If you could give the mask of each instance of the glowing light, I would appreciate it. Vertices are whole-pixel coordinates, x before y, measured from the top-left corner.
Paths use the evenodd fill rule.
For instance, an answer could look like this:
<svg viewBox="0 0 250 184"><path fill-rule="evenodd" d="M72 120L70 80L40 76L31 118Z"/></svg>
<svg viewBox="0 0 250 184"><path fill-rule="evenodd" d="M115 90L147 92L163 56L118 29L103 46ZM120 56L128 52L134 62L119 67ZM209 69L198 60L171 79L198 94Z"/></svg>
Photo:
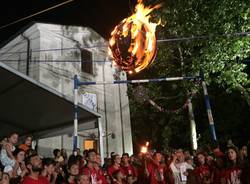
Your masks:
<svg viewBox="0 0 250 184"><path fill-rule="evenodd" d="M155 9L159 8L161 5L145 7L141 0L138 0L138 3L135 8L135 12L130 17L126 18L119 23L114 29L111 34L111 38L109 39L109 43L110 53L118 67L125 71L129 73L137 73L144 69L152 63L156 55L156 39L155 34L156 26L160 24L160 21L157 23L150 22L150 13Z"/></svg>
<svg viewBox="0 0 250 184"><path fill-rule="evenodd" d="M147 153L148 149L146 146L142 146L141 149L141 153Z"/></svg>

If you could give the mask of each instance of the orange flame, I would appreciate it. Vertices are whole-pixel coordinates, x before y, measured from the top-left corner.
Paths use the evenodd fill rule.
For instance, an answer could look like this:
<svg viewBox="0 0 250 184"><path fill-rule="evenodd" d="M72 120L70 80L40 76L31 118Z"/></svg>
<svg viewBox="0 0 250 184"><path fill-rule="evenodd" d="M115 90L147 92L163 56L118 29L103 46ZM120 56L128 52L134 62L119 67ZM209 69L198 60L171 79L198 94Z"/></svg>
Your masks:
<svg viewBox="0 0 250 184"><path fill-rule="evenodd" d="M138 0L138 3L135 8L135 13L129 17L124 19L119 25L115 27L111 34L111 37L109 41L109 45L111 52L111 56L113 56L115 63L119 66L124 70L129 72L130 74L134 72L138 72L142 70L152 63L154 59L156 52L156 39L155 34L156 26L160 24L160 20L157 24L149 21L150 17L150 13L155 9L159 8L161 5L145 7L142 2L142 0ZM130 57L124 58L123 54L124 50L120 52L119 48L120 44L119 41L122 38L127 38L130 37L130 44L127 50Z"/></svg>

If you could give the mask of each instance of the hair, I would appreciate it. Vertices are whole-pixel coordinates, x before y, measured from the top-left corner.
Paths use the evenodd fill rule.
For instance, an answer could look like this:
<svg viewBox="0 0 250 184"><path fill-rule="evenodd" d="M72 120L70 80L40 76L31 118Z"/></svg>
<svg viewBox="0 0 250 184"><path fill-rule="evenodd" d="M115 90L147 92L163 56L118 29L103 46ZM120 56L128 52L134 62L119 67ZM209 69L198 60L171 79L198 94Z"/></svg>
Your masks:
<svg viewBox="0 0 250 184"><path fill-rule="evenodd" d="M67 168L69 169L74 165L78 165L78 161L76 159L74 160L69 160L68 163Z"/></svg>
<svg viewBox="0 0 250 184"><path fill-rule="evenodd" d="M87 157L89 157L90 153L94 153L97 154L97 153L94 149L90 149L89 151L88 149Z"/></svg>
<svg viewBox="0 0 250 184"><path fill-rule="evenodd" d="M112 175L113 178L116 179L118 178L118 174L121 172L119 168L118 170L114 171Z"/></svg>
<svg viewBox="0 0 250 184"><path fill-rule="evenodd" d="M230 168L230 167L239 166L241 163L239 152L237 147L235 146L229 146L227 147L226 156L226 166ZM230 159L229 161L228 153L229 149L231 149L235 151L236 153L236 164L234 164Z"/></svg>
<svg viewBox="0 0 250 184"><path fill-rule="evenodd" d="M45 166L54 165L55 166L56 165L56 161L52 158L44 158L42 161L43 165Z"/></svg>
<svg viewBox="0 0 250 184"><path fill-rule="evenodd" d="M77 177L78 182L79 181L81 176L87 176L89 178L90 184L91 182L91 176L89 175L87 175L83 173L79 174Z"/></svg>
<svg viewBox="0 0 250 184"><path fill-rule="evenodd" d="M13 151L13 156L16 157L20 152L24 152L25 154L25 151L23 149L17 148Z"/></svg>
<svg viewBox="0 0 250 184"><path fill-rule="evenodd" d="M31 138L33 141L33 136L31 135L26 135L24 140L25 142L27 138Z"/></svg>
<svg viewBox="0 0 250 184"><path fill-rule="evenodd" d="M30 164L31 164L31 159L36 156L40 156L36 153L34 153L30 155L25 159L25 164L26 166Z"/></svg>
<svg viewBox="0 0 250 184"><path fill-rule="evenodd" d="M128 153L124 153L123 152L122 157L125 156L129 157L129 154Z"/></svg>
<svg viewBox="0 0 250 184"><path fill-rule="evenodd" d="M59 152L62 152L58 149L54 149L53 151L53 155L56 157Z"/></svg>
<svg viewBox="0 0 250 184"><path fill-rule="evenodd" d="M250 139L247 143L247 154L248 152L247 157L248 163L250 163Z"/></svg>
<svg viewBox="0 0 250 184"><path fill-rule="evenodd" d="M18 135L15 131L14 133L10 133L7 137L8 138L12 137L14 135Z"/></svg>
<svg viewBox="0 0 250 184"><path fill-rule="evenodd" d="M113 163L114 165L116 157L120 155L118 154L113 154L111 158L112 165Z"/></svg>

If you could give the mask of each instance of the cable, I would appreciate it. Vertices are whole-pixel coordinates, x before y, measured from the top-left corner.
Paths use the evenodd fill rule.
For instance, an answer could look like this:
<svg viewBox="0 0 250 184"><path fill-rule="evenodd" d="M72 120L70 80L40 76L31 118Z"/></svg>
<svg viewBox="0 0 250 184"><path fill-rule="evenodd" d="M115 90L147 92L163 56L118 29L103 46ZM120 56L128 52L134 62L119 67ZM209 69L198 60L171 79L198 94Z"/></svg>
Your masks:
<svg viewBox="0 0 250 184"><path fill-rule="evenodd" d="M0 27L0 31L2 29L10 26L17 23L30 18L43 13L51 10L61 6L69 3L75 1L73 0L69 0L67 1L66 1L62 3L56 5L46 9L33 14L25 17L23 18L21 18L13 22L7 24Z"/></svg>
<svg viewBox="0 0 250 184"><path fill-rule="evenodd" d="M171 42L180 41L186 41L200 39L210 39L214 37L225 37L242 36L250 36L250 32L238 32L236 33L226 34L216 35L198 36L185 37L179 38L160 39L157 40L157 43ZM50 49L34 50L31 52L42 52L53 51L70 50L76 50L80 48L72 47L68 47L70 48L58 48ZM108 45L95 45L93 46L88 46L80 47L83 49L93 48L108 47ZM28 51L24 51L20 52L0 52L0 54L17 53L25 53ZM4 50L4 47L3 48Z"/></svg>
<svg viewBox="0 0 250 184"><path fill-rule="evenodd" d="M180 38L176 38L162 39L157 40L157 43L169 42L182 41L186 41L198 39L210 39L216 37L227 37L242 36L250 36L250 32L236 32L238 33L233 33L225 34L217 35L211 34L213 35L200 36L184 37Z"/></svg>
<svg viewBox="0 0 250 184"><path fill-rule="evenodd" d="M102 60L104 61L100 60L94 60L90 61L84 60L83 61L79 60L39 60L35 59L37 60L31 60L30 63L69 63L67 62L74 63L93 63L91 62L100 63L111 63L111 61L107 60L109 61ZM27 59L0 59L0 62L14 62L27 61Z"/></svg>

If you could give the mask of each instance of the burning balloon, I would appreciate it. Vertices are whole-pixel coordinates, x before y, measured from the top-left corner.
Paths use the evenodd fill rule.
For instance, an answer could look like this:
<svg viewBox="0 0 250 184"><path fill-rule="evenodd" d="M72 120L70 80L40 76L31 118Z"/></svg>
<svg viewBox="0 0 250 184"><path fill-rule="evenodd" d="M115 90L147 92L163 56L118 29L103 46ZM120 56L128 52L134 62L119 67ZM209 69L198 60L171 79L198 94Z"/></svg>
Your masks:
<svg viewBox="0 0 250 184"><path fill-rule="evenodd" d="M156 55L156 47L157 43L155 34L156 26L160 23L153 23L149 21L150 17L150 13L155 9L160 7L160 4L153 7L145 7L142 2L142 0L138 0L138 3L135 8L135 13L129 17L121 21L114 29L111 34L111 37L109 41L109 51L114 60L115 64L123 70L129 73L137 73L144 69L148 66L153 62Z"/></svg>

